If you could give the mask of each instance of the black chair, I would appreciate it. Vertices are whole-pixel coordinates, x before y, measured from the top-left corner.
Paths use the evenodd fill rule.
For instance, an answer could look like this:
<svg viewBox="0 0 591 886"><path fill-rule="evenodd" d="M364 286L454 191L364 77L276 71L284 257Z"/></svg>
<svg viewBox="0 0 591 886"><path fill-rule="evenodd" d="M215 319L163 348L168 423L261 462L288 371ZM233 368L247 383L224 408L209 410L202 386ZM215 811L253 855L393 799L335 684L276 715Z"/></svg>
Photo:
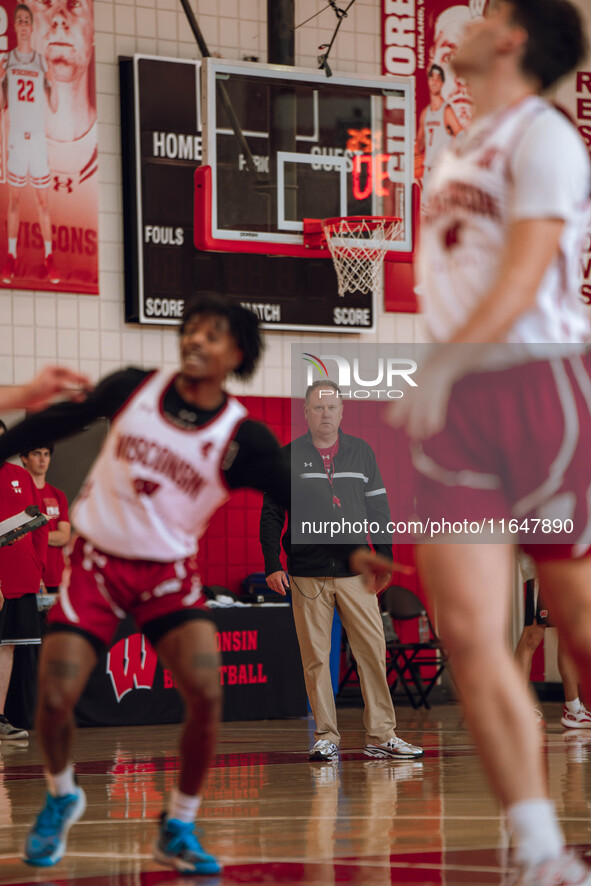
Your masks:
<svg viewBox="0 0 591 886"><path fill-rule="evenodd" d="M392 585L384 592L381 602L387 653L387 674L396 673L396 680L393 685L399 680L413 708L418 708L422 705L430 709L428 697L447 665L447 656L435 632L423 603L413 592L402 586ZM402 642L396 630L395 622L415 621L420 624L419 619L423 620L423 625L428 628L428 638L420 638L415 642ZM430 669L430 673L425 675L426 669Z"/></svg>

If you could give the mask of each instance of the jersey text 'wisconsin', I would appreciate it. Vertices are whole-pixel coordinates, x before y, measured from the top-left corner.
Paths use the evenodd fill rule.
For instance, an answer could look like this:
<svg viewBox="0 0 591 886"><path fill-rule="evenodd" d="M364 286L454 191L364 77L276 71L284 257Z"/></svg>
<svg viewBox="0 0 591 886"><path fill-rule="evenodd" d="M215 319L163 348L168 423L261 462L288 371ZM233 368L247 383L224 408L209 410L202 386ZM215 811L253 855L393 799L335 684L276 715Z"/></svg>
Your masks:
<svg viewBox="0 0 591 886"><path fill-rule="evenodd" d="M166 448L153 441L131 435L118 435L115 450L116 458L132 463L139 462L153 471L169 478L180 490L189 494L197 493L203 483L203 477L196 472L191 465Z"/></svg>

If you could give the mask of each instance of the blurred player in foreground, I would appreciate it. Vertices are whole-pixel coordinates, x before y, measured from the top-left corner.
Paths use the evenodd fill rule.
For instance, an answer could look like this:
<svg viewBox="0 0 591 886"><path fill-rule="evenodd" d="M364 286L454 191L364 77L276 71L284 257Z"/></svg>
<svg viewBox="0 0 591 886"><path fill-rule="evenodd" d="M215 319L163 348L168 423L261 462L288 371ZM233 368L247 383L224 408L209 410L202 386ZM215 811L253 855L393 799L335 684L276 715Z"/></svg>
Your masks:
<svg viewBox="0 0 591 886"><path fill-rule="evenodd" d="M588 438L591 431L591 365L584 346L589 340L589 318L578 296L579 249L587 222L591 179L587 152L574 126L539 95L585 59L585 40L579 12L566 0L500 0L491 4L487 18L470 23L453 62L456 73L467 81L474 103L474 120L464 137L442 153L431 177L421 241L420 269L424 310L432 339L445 345L424 369L418 395L401 404L394 416L417 442L414 455L418 498L423 512L458 521L511 515L523 523L556 514L573 518L574 530L567 543L524 545L535 559L544 596L582 679L583 700L591 699L591 572ZM565 847L542 769L538 731L525 683L506 642L513 557L512 539L506 536L488 542L427 544L418 545L417 562L423 583L437 604L439 634L448 649L466 715L495 792L505 810L518 870L512 883L522 886L563 886L591 884L591 872ZM494 345L508 368L493 372L488 345Z"/></svg>
<svg viewBox="0 0 591 886"><path fill-rule="evenodd" d="M218 861L203 849L193 829L208 766L214 752L221 709L221 693L215 625L206 606L196 566L197 547L212 515L226 500L231 489L250 487L272 494L286 506L290 503L291 472L274 437L264 425L248 419L246 409L222 387L230 372L246 379L254 371L262 348L258 320L252 312L225 300L204 296L186 304L180 332L180 372L125 369L105 378L83 403L57 405L24 421L1 438L0 460L38 445L49 433L54 441L76 432L96 418L107 415L112 421L108 436L73 509L71 518L78 532L58 600L49 613L49 631L42 646L36 728L45 759L48 793L45 805L26 840L24 860L35 866L53 866L63 857L68 829L85 812L85 794L76 782L70 753L74 736L73 709L103 648L109 645L120 620L130 611L172 675L185 702L186 719L180 742L180 772L154 848L155 860L182 873L215 874L221 870ZM372 567L370 551L345 552L353 571L367 574Z"/></svg>

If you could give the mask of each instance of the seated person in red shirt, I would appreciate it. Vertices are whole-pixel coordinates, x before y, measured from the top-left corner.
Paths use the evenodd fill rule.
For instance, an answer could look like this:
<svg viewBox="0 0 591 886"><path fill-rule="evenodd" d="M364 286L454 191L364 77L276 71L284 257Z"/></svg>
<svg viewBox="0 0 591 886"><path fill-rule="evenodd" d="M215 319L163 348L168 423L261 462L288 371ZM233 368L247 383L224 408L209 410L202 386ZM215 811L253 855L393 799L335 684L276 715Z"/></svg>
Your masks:
<svg viewBox="0 0 591 886"><path fill-rule="evenodd" d="M0 740L11 740L28 738L28 732L11 725L3 713L12 672L15 643L25 641L40 644L40 627L36 596L39 589L46 559L48 534L46 525L29 533L10 545L0 548ZM0 467L0 520L13 516L31 505L36 505L43 511L43 503L29 474L24 468L5 462ZM6 431L6 426L0 420L0 435Z"/></svg>

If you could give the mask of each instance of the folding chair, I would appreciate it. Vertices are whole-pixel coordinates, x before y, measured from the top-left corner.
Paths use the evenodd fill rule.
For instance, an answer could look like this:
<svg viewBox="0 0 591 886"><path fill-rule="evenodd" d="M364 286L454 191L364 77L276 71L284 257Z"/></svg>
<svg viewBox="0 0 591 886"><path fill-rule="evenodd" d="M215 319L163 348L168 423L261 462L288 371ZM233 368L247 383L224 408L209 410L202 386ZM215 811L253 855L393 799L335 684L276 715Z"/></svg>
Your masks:
<svg viewBox="0 0 591 886"><path fill-rule="evenodd" d="M392 585L386 589L381 601L387 652L387 675L395 672L413 708L418 708L423 705L430 710L428 697L447 665L447 657L421 600L410 590L402 586ZM412 642L402 642L395 628L395 622L418 620L422 617L426 619L429 630L429 639ZM424 677L424 672L428 667L432 672Z"/></svg>

